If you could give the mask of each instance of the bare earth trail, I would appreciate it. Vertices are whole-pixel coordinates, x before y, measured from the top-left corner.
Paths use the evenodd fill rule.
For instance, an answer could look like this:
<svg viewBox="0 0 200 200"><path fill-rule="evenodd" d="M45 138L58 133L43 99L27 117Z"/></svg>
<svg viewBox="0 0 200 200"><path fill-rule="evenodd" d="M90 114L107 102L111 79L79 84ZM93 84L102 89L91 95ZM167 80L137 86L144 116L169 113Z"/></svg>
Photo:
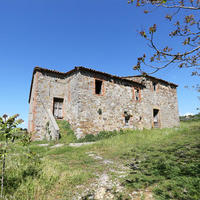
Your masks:
<svg viewBox="0 0 200 200"><path fill-rule="evenodd" d="M81 194L76 194L78 195L74 197L74 200L78 199L81 200L85 200L89 199L94 200L110 200L123 199L122 195L125 193L127 194L127 199L136 200L144 199L145 200L153 200L153 196L151 191L147 190L143 191L134 191L130 193L127 190L121 183L120 179L121 180L127 176L130 171L128 167L116 162L116 161L106 159L99 155L98 155L94 152L87 152L87 155L99 162L99 166L100 164L104 169L103 173L99 174L95 174L98 176L97 177L90 185L88 185L86 189L85 186L78 186L77 189L81 189L85 191ZM82 145L76 144L78 145L69 145L78 147L84 145L91 144L89 143L82 143Z"/></svg>
<svg viewBox="0 0 200 200"><path fill-rule="evenodd" d="M130 191L124 187L122 183L124 179L130 172L130 168L121 164L115 160L107 159L102 156L103 155L99 155L94 151L89 151L85 153L90 157L96 162L98 162L99 167L103 168L102 172L97 172L89 185L79 185L76 187L78 192L74 195L73 200L115 200L119 199L124 200L122 199L133 200L154 200L153 195L151 191L147 189L139 191ZM84 143L70 143L68 146L76 148L96 143L94 142L86 142ZM67 145L64 144L57 144L50 147L52 149L62 147ZM37 146L48 146L45 144L40 144Z"/></svg>

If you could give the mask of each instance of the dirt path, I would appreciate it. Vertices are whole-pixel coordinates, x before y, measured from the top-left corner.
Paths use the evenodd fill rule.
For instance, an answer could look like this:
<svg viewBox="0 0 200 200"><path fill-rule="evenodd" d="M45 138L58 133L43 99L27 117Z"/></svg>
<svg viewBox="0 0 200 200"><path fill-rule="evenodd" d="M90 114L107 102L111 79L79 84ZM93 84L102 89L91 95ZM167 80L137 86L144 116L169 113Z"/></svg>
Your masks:
<svg viewBox="0 0 200 200"><path fill-rule="evenodd" d="M121 180L128 175L130 169L129 168L122 165L111 160L105 159L102 157L93 152L87 152L88 156L92 157L94 160L98 161L100 165L105 168L104 172L102 174L98 174L98 178L95 179L85 190L81 195L79 193L78 197L74 198L74 200L76 199L83 200L114 200L119 199L124 200L122 199L139 200L141 199L146 200L153 200L153 196L151 191L147 190L143 191L134 191L130 193L131 192L126 189L128 188L123 187L120 181Z"/></svg>

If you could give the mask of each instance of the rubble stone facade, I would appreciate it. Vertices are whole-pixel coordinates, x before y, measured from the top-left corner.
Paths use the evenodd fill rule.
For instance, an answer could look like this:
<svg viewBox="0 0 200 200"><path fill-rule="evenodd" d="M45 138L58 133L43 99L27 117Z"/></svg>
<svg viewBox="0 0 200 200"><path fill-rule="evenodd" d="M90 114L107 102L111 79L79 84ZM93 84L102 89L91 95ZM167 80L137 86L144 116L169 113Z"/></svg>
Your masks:
<svg viewBox="0 0 200 200"><path fill-rule="evenodd" d="M32 81L29 100L30 105L29 116L29 124L28 128L29 132L34 132L35 138L40 139L51 136L55 139L55 123L54 118L65 120L69 122L78 138L83 137L87 134L97 134L102 130L110 131L124 129L136 129L151 128L155 127L160 128L179 126L179 122L178 107L176 89L177 85L154 77L146 76L119 77L82 67L76 67L71 71L64 73L36 67L33 72L33 76Z"/></svg>

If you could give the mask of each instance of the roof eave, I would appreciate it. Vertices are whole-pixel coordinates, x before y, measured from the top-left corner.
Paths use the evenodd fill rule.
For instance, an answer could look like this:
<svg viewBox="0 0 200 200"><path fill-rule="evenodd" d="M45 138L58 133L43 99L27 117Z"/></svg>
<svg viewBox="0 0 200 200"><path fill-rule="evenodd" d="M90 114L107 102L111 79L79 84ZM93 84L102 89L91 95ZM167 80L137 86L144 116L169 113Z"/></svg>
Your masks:
<svg viewBox="0 0 200 200"><path fill-rule="evenodd" d="M147 75L137 75L133 76L127 76L122 78L126 78L137 77L146 77L157 80L158 81L164 82L165 83L169 85L171 85L175 87L178 87L178 85L174 83L170 82L167 81L162 79Z"/></svg>

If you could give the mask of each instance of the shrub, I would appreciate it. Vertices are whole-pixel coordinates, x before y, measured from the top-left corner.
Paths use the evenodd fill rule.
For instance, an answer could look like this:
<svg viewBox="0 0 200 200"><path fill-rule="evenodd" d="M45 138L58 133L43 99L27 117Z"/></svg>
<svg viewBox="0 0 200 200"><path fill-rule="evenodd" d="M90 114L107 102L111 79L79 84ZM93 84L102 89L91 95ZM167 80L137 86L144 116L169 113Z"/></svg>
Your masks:
<svg viewBox="0 0 200 200"><path fill-rule="evenodd" d="M77 140L73 130L71 128L70 124L65 120L57 120L57 123L60 129L60 140L57 142L67 143L76 142Z"/></svg>
<svg viewBox="0 0 200 200"><path fill-rule="evenodd" d="M78 142L92 142L101 140L110 138L114 136L125 134L126 132L122 130L118 131L102 131L95 135L89 134L85 136L85 137L78 140Z"/></svg>
<svg viewBox="0 0 200 200"><path fill-rule="evenodd" d="M34 152L30 151L29 146L31 140L30 136L27 132L23 131L19 128L16 127L24 121L21 119L17 119L19 115L18 114L8 117L5 113L0 119L0 136L1 140L0 151L0 157L2 162L1 173L1 198L5 195L14 193L21 183L25 181L28 176L34 176L38 171L36 164L38 161ZM17 145L21 149L23 149L23 151L17 154L16 149ZM23 168L19 172L18 168L23 161Z"/></svg>

